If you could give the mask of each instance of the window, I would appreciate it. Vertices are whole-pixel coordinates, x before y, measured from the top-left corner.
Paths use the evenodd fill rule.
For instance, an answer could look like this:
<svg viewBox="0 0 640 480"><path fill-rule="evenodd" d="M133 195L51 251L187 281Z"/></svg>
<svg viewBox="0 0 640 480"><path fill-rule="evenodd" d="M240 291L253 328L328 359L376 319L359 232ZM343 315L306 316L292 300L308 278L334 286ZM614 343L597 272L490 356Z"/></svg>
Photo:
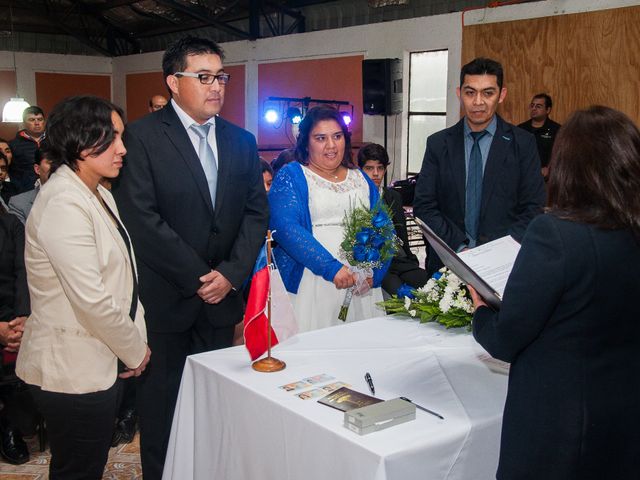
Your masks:
<svg viewBox="0 0 640 480"><path fill-rule="evenodd" d="M407 170L409 174L418 173L421 168L427 137L432 134L446 127L447 72L448 60L448 50L439 50L438 51L416 52L410 54L408 136L408 157Z"/></svg>

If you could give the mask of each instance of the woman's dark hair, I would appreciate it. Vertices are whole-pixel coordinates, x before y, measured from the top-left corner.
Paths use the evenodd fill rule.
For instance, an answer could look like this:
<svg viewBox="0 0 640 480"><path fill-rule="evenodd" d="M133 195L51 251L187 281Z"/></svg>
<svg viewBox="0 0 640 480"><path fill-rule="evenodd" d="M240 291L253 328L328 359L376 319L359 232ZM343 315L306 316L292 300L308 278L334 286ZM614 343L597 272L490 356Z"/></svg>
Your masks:
<svg viewBox="0 0 640 480"><path fill-rule="evenodd" d="M299 134L295 149L295 158L300 164L307 165L309 156L308 147L311 131L317 123L327 120L333 120L337 122L341 129L345 139L345 147L344 156L341 165L351 169L356 168L352 161L351 144L350 133L339 111L331 106L321 105L310 108L299 125Z"/></svg>
<svg viewBox="0 0 640 480"><path fill-rule="evenodd" d="M576 110L561 128L554 144L550 165L550 176L548 186L548 210L561 218L594 225L607 229L630 228L640 240L640 132L631 119L619 111L603 106L593 106L585 110Z"/></svg>
<svg viewBox="0 0 640 480"><path fill-rule="evenodd" d="M390 164L388 154L384 147L378 144L371 143L362 147L359 151L357 157L357 162L359 167L363 168L367 161L371 160L380 162L385 168Z"/></svg>
<svg viewBox="0 0 640 480"><path fill-rule="evenodd" d="M277 173L282 167L291 162L295 161L295 149L290 148L282 151L280 153L272 162L271 165L273 169L274 173Z"/></svg>
<svg viewBox="0 0 640 480"><path fill-rule="evenodd" d="M260 159L261 169L261 173L269 172L273 177L274 173L273 168L269 162L261 158Z"/></svg>
<svg viewBox="0 0 640 480"><path fill-rule="evenodd" d="M56 105L51 112L46 125L46 136L49 144L46 157L52 162L52 171L65 164L77 172L77 162L82 160L80 156L83 150L92 149L92 155L98 155L104 152L112 143L114 139L114 129L111 116L114 111L123 117L123 113L121 109L107 100L93 96L77 96L67 98Z"/></svg>

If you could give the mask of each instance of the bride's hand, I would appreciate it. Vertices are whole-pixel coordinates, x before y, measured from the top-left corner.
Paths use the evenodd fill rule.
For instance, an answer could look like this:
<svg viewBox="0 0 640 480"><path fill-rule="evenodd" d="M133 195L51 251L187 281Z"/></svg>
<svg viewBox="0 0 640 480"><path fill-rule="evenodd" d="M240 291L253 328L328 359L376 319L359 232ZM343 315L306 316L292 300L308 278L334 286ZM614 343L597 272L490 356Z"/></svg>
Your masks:
<svg viewBox="0 0 640 480"><path fill-rule="evenodd" d="M334 277L333 282L337 289L344 289L349 288L354 285L355 281L355 274L352 273L350 269L345 266L341 266L343 267L338 271Z"/></svg>

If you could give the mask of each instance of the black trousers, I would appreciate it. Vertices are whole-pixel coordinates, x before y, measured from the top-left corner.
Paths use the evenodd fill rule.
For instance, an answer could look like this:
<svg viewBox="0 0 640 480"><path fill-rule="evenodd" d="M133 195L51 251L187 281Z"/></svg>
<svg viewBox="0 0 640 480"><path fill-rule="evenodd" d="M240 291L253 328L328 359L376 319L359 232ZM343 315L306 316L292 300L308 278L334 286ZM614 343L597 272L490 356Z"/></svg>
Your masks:
<svg viewBox="0 0 640 480"><path fill-rule="evenodd" d="M46 422L51 454L51 460L49 476L50 480L101 480L107 459L114 427L119 384L116 382L112 387L104 391L85 394L71 394L43 391L40 387L31 386L32 395Z"/></svg>
<svg viewBox="0 0 640 480"><path fill-rule="evenodd" d="M137 408L140 428L141 459L144 480L161 480L162 474L178 392L186 358L189 355L217 349L231 347L235 325L214 329L206 318L199 318L192 329L185 332L161 333L147 331L148 343L152 353L150 362L143 375L138 379L137 392Z"/></svg>

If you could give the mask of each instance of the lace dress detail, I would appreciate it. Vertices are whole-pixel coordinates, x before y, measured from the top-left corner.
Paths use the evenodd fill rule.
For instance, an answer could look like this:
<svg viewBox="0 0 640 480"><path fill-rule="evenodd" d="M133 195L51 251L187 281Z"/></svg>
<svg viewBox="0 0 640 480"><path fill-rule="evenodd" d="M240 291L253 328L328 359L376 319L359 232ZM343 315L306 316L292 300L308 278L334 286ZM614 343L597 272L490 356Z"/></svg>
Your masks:
<svg viewBox="0 0 640 480"><path fill-rule="evenodd" d="M309 193L309 209L311 217L313 236L333 257L339 259L340 244L343 238L342 221L346 212L354 205L369 205L369 186L360 172L355 170L349 170L344 181L335 183L322 178L307 168L303 167L304 174L307 181ZM306 331L341 324L337 317L346 291L336 289L333 283L305 268L302 277L297 295L291 294L292 300L300 331ZM382 300L381 289L377 288L362 296L354 296L349 311L348 321L360 320L383 314L374 304Z"/></svg>

